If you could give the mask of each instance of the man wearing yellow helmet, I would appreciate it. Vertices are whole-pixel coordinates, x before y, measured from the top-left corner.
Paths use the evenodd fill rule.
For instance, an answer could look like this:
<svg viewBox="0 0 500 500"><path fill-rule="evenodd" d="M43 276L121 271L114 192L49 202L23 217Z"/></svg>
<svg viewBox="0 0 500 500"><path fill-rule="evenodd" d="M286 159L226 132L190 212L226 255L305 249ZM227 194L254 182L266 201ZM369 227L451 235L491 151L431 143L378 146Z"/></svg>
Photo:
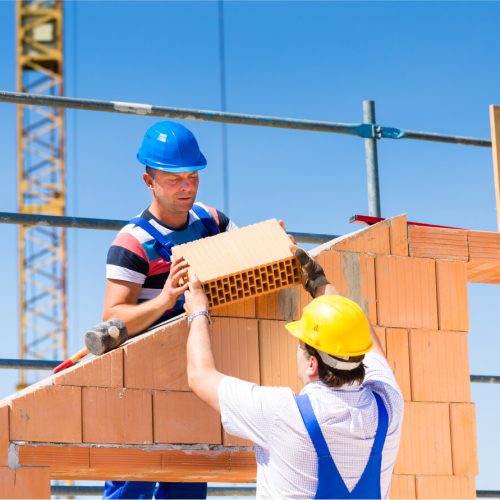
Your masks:
<svg viewBox="0 0 500 500"><path fill-rule="evenodd" d="M356 303L340 295L333 285L328 282L321 267L302 250L297 248L296 253L302 266L304 287L315 298L304 310L300 320L286 325L287 330L298 339L297 362L298 375L304 386L299 396L286 387L263 387L222 374L216 369L210 343L208 301L196 276L190 276L189 289L185 294L185 308L189 316L190 330L187 344L188 376L189 385L200 398L221 414L222 423L227 432L253 441L256 445L258 498L387 498L393 469L397 455L403 415L403 398L379 342L362 311Z"/></svg>

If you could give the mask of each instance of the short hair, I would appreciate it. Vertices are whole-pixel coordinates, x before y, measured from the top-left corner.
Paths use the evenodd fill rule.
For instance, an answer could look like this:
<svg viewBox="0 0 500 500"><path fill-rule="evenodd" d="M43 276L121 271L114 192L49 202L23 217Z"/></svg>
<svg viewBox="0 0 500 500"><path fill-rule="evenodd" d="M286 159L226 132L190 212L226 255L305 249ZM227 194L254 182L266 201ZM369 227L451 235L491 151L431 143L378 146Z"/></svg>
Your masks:
<svg viewBox="0 0 500 500"><path fill-rule="evenodd" d="M146 166L145 169L146 173L150 175L153 179L155 176L155 169L152 168L148 166Z"/></svg>
<svg viewBox="0 0 500 500"><path fill-rule="evenodd" d="M339 388L346 385L351 385L357 382L360 384L364 381L365 375L365 365L361 362L359 366L352 370L341 370L333 368L324 363L317 350L305 343L306 352L310 355L307 357L313 356L317 359L318 365L318 374L321 381L330 387L335 388ZM348 361L357 362L364 360L364 353L363 355L350 357Z"/></svg>

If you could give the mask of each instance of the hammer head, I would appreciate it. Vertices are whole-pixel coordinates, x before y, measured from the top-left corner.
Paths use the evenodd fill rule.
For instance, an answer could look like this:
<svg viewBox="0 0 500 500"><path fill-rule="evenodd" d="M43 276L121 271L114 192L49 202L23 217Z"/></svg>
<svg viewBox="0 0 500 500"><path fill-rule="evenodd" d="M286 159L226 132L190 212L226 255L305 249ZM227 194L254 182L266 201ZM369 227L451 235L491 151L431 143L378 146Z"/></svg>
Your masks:
<svg viewBox="0 0 500 500"><path fill-rule="evenodd" d="M99 323L85 333L85 344L90 353L97 355L103 354L117 347L127 340L129 336L127 328L123 322L119 319L113 319Z"/></svg>

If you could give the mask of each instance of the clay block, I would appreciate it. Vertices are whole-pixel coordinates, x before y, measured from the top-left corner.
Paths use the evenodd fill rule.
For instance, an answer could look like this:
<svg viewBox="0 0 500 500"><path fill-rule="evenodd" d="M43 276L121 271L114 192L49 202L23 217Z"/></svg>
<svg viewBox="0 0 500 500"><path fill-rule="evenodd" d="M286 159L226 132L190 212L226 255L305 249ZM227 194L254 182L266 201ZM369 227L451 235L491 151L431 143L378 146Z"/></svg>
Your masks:
<svg viewBox="0 0 500 500"><path fill-rule="evenodd" d="M466 230L410 225L408 229L409 246L410 256L417 257L436 258L466 261L468 260L469 254Z"/></svg>
<svg viewBox="0 0 500 500"><path fill-rule="evenodd" d="M53 376L53 383L59 385L87 386L104 387L123 387L123 350L118 349L96 357L92 357Z"/></svg>
<svg viewBox="0 0 500 500"><path fill-rule="evenodd" d="M453 464L453 473L456 475L478 475L478 461L475 404L462 404L452 403L450 407L451 435Z"/></svg>
<svg viewBox="0 0 500 500"><path fill-rule="evenodd" d="M416 491L418 499L471 499L476 498L475 481L474 477L454 476L430 476L417 476L416 481Z"/></svg>
<svg viewBox="0 0 500 500"><path fill-rule="evenodd" d="M295 392L299 392L303 384L299 381L297 373L297 352L298 340L286 331L284 326L286 322L263 320L259 320L259 344L261 368L261 385L268 386L274 386L291 387Z"/></svg>
<svg viewBox="0 0 500 500"><path fill-rule="evenodd" d="M409 351L409 346L408 331L403 329L386 328L387 354L387 359L392 368L402 392L403 396L406 401L411 400L410 358Z"/></svg>
<svg viewBox="0 0 500 500"><path fill-rule="evenodd" d="M378 324L383 326L402 327L425 328L438 329L438 323L435 266L434 261L427 259L407 258L395 256L377 256L375 264L376 274L377 310Z"/></svg>
<svg viewBox="0 0 500 500"><path fill-rule="evenodd" d="M466 402L470 401L470 376L468 356L467 332L454 332L415 330L410 330L410 365L412 393L412 400L419 401Z"/></svg>
<svg viewBox="0 0 500 500"><path fill-rule="evenodd" d="M9 431L9 406L1 406L0 409L0 466L8 466L8 448L10 440Z"/></svg>
<svg viewBox="0 0 500 500"><path fill-rule="evenodd" d="M300 264L290 251L290 240L277 221L273 219L267 221L173 247L172 252L173 257L184 257L201 281L209 299L210 308L257 296L300 283Z"/></svg>
<svg viewBox="0 0 500 500"><path fill-rule="evenodd" d="M264 319L277 319L282 320L282 319L279 307L279 291L271 293L256 298L256 317Z"/></svg>
<svg viewBox="0 0 500 500"><path fill-rule="evenodd" d="M145 450L140 448L120 447L108 448L110 447L93 447L89 449L90 469L96 471L104 470L105 471L112 471L117 470L132 474L132 471L136 472L139 467L143 473L143 478L137 478L137 480L148 480L147 475L149 471L161 470L161 451L157 450ZM132 479L127 476L123 479Z"/></svg>
<svg viewBox="0 0 500 500"><path fill-rule="evenodd" d="M151 391L130 389L106 388L82 388L82 401L83 442L90 443L137 444L151 444L153 439L152 398Z"/></svg>
<svg viewBox="0 0 500 500"><path fill-rule="evenodd" d="M389 495L389 498L394 499L416 499L415 482L415 476L405 475L399 475L393 474L392 479Z"/></svg>
<svg viewBox="0 0 500 500"><path fill-rule="evenodd" d="M197 443L216 444L221 444L222 440L220 418L217 412L212 409L202 401L192 392L169 392L153 391L154 420L154 443L191 444Z"/></svg>
<svg viewBox="0 0 500 500"><path fill-rule="evenodd" d="M500 234L495 232L468 231L469 256L469 260L474 261L474 260L485 261L500 261Z"/></svg>
<svg viewBox="0 0 500 500"><path fill-rule="evenodd" d="M276 292L256 298L256 313L255 317L260 319L295 320L299 318L303 307L301 303L302 297L302 292L306 293L301 285L280 290Z"/></svg>
<svg viewBox="0 0 500 500"><path fill-rule="evenodd" d="M448 330L469 331L469 324L466 263L451 261L436 261L437 288L439 319L439 329L444 330Z"/></svg>
<svg viewBox="0 0 500 500"><path fill-rule="evenodd" d="M258 338L258 321L254 319L217 318L212 326L212 344L215 361L218 370L227 375L232 376L258 384L260 383L259 343Z"/></svg>
<svg viewBox="0 0 500 500"><path fill-rule="evenodd" d="M383 221L371 226L360 230L335 240L333 247L336 250L363 253L390 254L390 247L389 226L388 222Z"/></svg>
<svg viewBox="0 0 500 500"><path fill-rule="evenodd" d="M211 310L211 315L217 317L231 317L252 318L256 317L256 298L252 298L246 300L240 301L234 304L223 306L216 307Z"/></svg>
<svg viewBox="0 0 500 500"><path fill-rule="evenodd" d="M18 445L17 450L17 459L20 466L24 466L50 467L51 473L62 473L75 470L89 469L89 448L80 446L39 445L33 445L27 444L25 445Z"/></svg>
<svg viewBox="0 0 500 500"><path fill-rule="evenodd" d="M449 405L444 403L423 403L406 401L405 406L405 411L401 441L398 457L394 470L395 474L434 474L441 475L452 474L452 465L449 412Z"/></svg>
<svg viewBox="0 0 500 500"><path fill-rule="evenodd" d="M395 217L389 220L390 232L390 253L393 255L408 256L408 230L406 214L401 216Z"/></svg>
<svg viewBox="0 0 500 500"><path fill-rule="evenodd" d="M234 436L228 433L223 429L223 444L224 446L228 446L249 447L254 446L254 443L249 440Z"/></svg>
<svg viewBox="0 0 500 500"><path fill-rule="evenodd" d="M158 331L146 334L133 340L123 347L124 355L124 380L126 388L168 390L189 390L186 372L186 343L188 332L186 318L161 326Z"/></svg>
<svg viewBox="0 0 500 500"><path fill-rule="evenodd" d="M355 281L350 283L354 286L349 287L348 297L357 302L366 314L371 324L377 324L376 292L375 277L375 261L374 257L363 255L359 255L359 265L361 273L360 279L361 289L360 293L355 289L356 285Z"/></svg>
<svg viewBox="0 0 500 500"><path fill-rule="evenodd" d="M6 467L0 467L0 486L1 484L0 494L1 498L19 499L23 498L28 499L33 499L50 498L50 477L48 468L26 468L10 469Z"/></svg>
<svg viewBox="0 0 500 500"><path fill-rule="evenodd" d="M45 442L74 443L80 443L82 439L81 398L81 387L59 386L53 385L41 387L34 391L13 399L11 403L10 424L10 440Z"/></svg>
<svg viewBox="0 0 500 500"><path fill-rule="evenodd" d="M385 327L381 327L376 325L372 327L377 337L382 345L384 352L387 353L386 331Z"/></svg>

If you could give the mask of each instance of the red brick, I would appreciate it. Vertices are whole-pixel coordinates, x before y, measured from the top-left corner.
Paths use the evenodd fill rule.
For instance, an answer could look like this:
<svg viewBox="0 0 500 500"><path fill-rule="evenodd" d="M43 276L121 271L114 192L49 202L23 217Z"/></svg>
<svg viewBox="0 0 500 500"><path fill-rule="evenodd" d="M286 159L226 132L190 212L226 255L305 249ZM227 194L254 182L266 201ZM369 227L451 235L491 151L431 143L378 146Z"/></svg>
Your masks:
<svg viewBox="0 0 500 500"><path fill-rule="evenodd" d="M40 467L32 468L26 468L10 469L6 467L0 467L0 483L1 487L0 494L2 498L21 499L21 498L32 499L50 498L50 480L49 469Z"/></svg>
<svg viewBox="0 0 500 500"><path fill-rule="evenodd" d="M477 445L476 422L476 414L474 404L462 404L452 403L450 407L451 435L453 464L453 473L456 475L478 475L478 456Z"/></svg>
<svg viewBox="0 0 500 500"><path fill-rule="evenodd" d="M377 307L378 324L383 326L402 327L425 328L438 329L435 265L434 261L427 259L407 258L395 256L378 256L375 263L376 273Z"/></svg>
<svg viewBox="0 0 500 500"><path fill-rule="evenodd" d="M5 406L0 406L0 466L8 466L8 449L10 441L9 428L9 408L6 404Z"/></svg>
<svg viewBox="0 0 500 500"><path fill-rule="evenodd" d="M448 259L466 261L468 260L467 230L409 225L408 229L410 256L416 257L420 257Z"/></svg>
<svg viewBox="0 0 500 500"><path fill-rule="evenodd" d="M390 233L390 253L393 255L408 256L408 232L407 219L405 214L400 216L389 219Z"/></svg>
<svg viewBox="0 0 500 500"><path fill-rule="evenodd" d="M449 405L444 403L433 403L405 402L405 413L403 421L403 428L398 458L394 470L395 474L432 474L441 475L452 474L452 459L450 433Z"/></svg>
<svg viewBox="0 0 500 500"><path fill-rule="evenodd" d="M53 377L54 384L61 385L86 386L107 387L123 387L123 349L118 349L96 357L92 357L87 360L61 372Z"/></svg>
<svg viewBox="0 0 500 500"><path fill-rule="evenodd" d="M191 444L195 443L218 444L222 442L221 435L222 431L219 414L203 402L192 392L167 392L153 391L154 420L154 443L172 443Z"/></svg>
<svg viewBox="0 0 500 500"><path fill-rule="evenodd" d="M212 326L212 342L214 357L218 370L227 375L250 381L259 384L260 380L259 353L258 328L258 320L252 319L217 318Z"/></svg>
<svg viewBox="0 0 500 500"><path fill-rule="evenodd" d="M127 388L167 390L189 390L186 372L186 344L188 332L186 318L166 325L154 333L146 334L134 340L123 348L124 352L124 381Z"/></svg>
<svg viewBox="0 0 500 500"><path fill-rule="evenodd" d="M415 330L410 330L410 365L412 392L412 400L419 401L466 402L470 401L470 376L468 356L467 332L454 332Z"/></svg>
<svg viewBox="0 0 500 500"><path fill-rule="evenodd" d="M469 331L469 323L467 287L467 275L465 263L453 261L436 261L437 291L439 315L439 329L444 330L450 330Z"/></svg>
<svg viewBox="0 0 500 500"><path fill-rule="evenodd" d="M81 387L57 386L52 385L40 387L19 397L12 399L10 418L10 440L46 442L79 443L82 439L81 400Z"/></svg>
<svg viewBox="0 0 500 500"><path fill-rule="evenodd" d="M386 328L387 354L387 359L392 368L405 400L411 400L410 358L409 349L408 331L403 329Z"/></svg>
<svg viewBox="0 0 500 500"><path fill-rule="evenodd" d="M416 481L416 491L418 499L471 499L476 498L475 481L474 477L454 476L446 476L430 475L428 476L417 476Z"/></svg>
<svg viewBox="0 0 500 500"><path fill-rule="evenodd" d="M372 226L360 230L339 239L335 241L334 246L335 250L339 250L353 252L383 254L390 254L389 224L385 220Z"/></svg>
<svg viewBox="0 0 500 500"><path fill-rule="evenodd" d="M130 389L106 388L83 388L82 398L83 430L83 441L88 443L139 444L152 444L153 438L152 396L150 391Z"/></svg>
<svg viewBox="0 0 500 500"><path fill-rule="evenodd" d="M259 344L261 368L261 385L268 386L285 386L290 387L296 392L300 391L302 383L298 380L296 358L298 340L288 333L284 326L285 322L265 320L259 320Z"/></svg>
<svg viewBox="0 0 500 500"><path fill-rule="evenodd" d="M415 476L405 475L399 475L393 474L392 479L391 486L389 494L389 498L394 499L416 499L415 482Z"/></svg>

